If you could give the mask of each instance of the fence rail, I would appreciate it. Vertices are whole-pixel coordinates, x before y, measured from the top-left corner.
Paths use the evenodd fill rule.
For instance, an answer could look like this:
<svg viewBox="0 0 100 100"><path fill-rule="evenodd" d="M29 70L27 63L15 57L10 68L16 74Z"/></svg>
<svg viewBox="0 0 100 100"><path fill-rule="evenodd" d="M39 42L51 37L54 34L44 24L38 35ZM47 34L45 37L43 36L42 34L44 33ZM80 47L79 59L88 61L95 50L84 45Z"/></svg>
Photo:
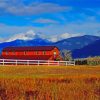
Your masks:
<svg viewBox="0 0 100 100"><path fill-rule="evenodd" d="M59 65L57 66L61 65L64 66L71 65L75 66L75 61L57 61L43 60L23 60L9 59L0 59L0 65L39 65L37 66L42 65L49 65L47 66L52 65Z"/></svg>

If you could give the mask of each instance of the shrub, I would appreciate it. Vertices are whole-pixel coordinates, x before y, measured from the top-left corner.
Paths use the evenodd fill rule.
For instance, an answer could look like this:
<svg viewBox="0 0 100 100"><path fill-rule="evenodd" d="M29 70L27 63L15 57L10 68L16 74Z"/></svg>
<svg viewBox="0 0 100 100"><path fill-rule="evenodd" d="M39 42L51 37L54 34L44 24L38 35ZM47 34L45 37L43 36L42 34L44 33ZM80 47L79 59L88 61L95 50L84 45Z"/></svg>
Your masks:
<svg viewBox="0 0 100 100"><path fill-rule="evenodd" d="M89 58L81 59L76 59L75 62L76 65L91 65L95 66L96 65L100 65L100 57L87 57Z"/></svg>

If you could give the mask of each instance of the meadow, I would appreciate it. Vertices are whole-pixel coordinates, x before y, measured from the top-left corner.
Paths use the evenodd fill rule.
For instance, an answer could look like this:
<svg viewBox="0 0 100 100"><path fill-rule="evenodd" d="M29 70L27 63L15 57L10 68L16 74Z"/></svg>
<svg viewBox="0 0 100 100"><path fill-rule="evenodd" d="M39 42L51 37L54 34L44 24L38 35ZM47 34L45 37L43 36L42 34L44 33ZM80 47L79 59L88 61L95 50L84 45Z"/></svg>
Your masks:
<svg viewBox="0 0 100 100"><path fill-rule="evenodd" d="M79 66L15 66L11 65L13 66L0 66L0 100L100 100L100 66L83 66L85 65Z"/></svg>

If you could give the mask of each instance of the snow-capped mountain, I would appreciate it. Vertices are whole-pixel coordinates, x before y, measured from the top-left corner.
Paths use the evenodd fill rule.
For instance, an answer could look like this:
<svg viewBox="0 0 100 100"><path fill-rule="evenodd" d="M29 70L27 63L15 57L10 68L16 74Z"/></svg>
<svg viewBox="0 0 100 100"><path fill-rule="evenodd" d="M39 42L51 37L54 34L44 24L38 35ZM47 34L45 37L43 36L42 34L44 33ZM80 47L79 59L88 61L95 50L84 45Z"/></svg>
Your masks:
<svg viewBox="0 0 100 100"><path fill-rule="evenodd" d="M30 30L24 33L19 33L14 35L8 39L7 38L6 42L10 42L16 40L31 40L35 39L40 38L44 39L45 38L43 34L39 32L37 33L36 33L32 30Z"/></svg>

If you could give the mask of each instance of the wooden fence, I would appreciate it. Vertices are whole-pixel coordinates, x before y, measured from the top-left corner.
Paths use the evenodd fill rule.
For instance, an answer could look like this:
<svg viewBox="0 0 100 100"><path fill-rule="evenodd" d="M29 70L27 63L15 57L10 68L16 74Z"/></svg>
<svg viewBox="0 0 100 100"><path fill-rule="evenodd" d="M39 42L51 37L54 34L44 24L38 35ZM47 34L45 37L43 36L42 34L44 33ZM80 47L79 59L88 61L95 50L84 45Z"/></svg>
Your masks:
<svg viewBox="0 0 100 100"><path fill-rule="evenodd" d="M0 65L39 65L37 66L42 65L49 65L47 66L52 65L58 65L59 66L60 65L65 66L70 65L75 66L75 61L57 61L43 60L22 60L8 59L0 59Z"/></svg>

